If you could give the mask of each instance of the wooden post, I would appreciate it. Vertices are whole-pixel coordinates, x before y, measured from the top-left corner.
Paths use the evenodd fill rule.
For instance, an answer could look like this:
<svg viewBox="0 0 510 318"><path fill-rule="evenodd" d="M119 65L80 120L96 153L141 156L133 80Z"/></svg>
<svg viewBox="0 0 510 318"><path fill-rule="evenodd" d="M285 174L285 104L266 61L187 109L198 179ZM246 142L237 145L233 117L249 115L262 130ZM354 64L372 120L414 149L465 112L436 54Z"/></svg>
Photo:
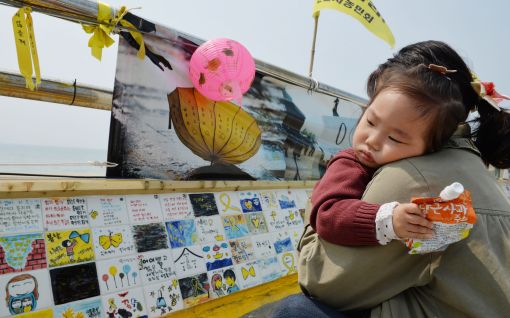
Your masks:
<svg viewBox="0 0 510 318"><path fill-rule="evenodd" d="M309 68L309 77L312 78L313 66L315 53L316 39L318 28L318 24L319 14L315 15L314 16L314 28L313 39L312 43L311 56Z"/></svg>
<svg viewBox="0 0 510 318"><path fill-rule="evenodd" d="M42 79L41 84L37 90L31 91L25 87L25 80L21 75L5 72L0 72L0 95L48 102L106 110L111 110L112 106L112 92L94 87L61 82L52 80Z"/></svg>

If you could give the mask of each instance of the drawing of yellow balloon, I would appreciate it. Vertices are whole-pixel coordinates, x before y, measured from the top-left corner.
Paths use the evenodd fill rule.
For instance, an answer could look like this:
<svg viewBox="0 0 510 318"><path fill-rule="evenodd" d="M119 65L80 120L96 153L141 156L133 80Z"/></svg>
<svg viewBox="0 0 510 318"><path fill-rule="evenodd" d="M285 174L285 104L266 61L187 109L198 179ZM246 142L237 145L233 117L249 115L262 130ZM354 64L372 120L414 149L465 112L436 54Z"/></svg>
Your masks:
<svg viewBox="0 0 510 318"><path fill-rule="evenodd" d="M168 95L168 99L170 110L171 121L181 142L199 157L212 163L233 164L238 164L243 162L255 155L261 146L261 131L255 119L240 107L230 102L220 102L209 100L193 88L177 88Z"/></svg>
<svg viewBox="0 0 510 318"><path fill-rule="evenodd" d="M109 273L113 276L115 276L116 275L118 271L116 267L115 266L111 266L110 268L109 266Z"/></svg>

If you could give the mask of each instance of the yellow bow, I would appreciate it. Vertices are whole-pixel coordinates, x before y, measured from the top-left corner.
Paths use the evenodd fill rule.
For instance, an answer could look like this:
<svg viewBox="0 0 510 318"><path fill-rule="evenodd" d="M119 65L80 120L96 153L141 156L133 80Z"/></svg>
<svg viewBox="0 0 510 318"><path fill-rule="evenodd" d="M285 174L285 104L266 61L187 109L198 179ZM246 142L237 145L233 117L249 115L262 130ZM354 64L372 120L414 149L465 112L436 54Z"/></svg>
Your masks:
<svg viewBox="0 0 510 318"><path fill-rule="evenodd" d="M26 85L30 90L33 90L39 86L41 82L39 63L33 27L33 23L31 15L31 7L21 7L15 14L12 19L13 29L14 34L19 67L21 73L25 79ZM36 81L34 86L32 78L32 74L35 68Z"/></svg>
<svg viewBox="0 0 510 318"><path fill-rule="evenodd" d="M110 35L119 22L124 27L128 28L130 33L133 37L140 47L137 54L138 58L143 59L145 56L145 47L143 38L140 32L134 31L136 28L132 24L122 19L128 11L124 5L118 11L115 17L111 18L110 7L108 4L98 1L98 15L97 19L100 24L96 25L82 25L82 27L86 33L93 35L89 40L88 45L91 49L91 54L99 60L102 58L102 49L111 46L114 42Z"/></svg>
<svg viewBox="0 0 510 318"><path fill-rule="evenodd" d="M242 275L244 280L246 280L248 276L256 277L255 269L252 265L248 270L246 268L242 267Z"/></svg>

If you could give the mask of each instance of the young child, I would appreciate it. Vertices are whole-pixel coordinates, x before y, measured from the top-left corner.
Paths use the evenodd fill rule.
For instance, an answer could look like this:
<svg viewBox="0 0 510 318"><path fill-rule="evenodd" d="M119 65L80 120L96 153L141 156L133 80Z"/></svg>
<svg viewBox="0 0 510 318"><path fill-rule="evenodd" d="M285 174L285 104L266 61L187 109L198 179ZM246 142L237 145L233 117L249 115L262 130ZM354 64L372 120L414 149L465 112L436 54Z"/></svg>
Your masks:
<svg viewBox="0 0 510 318"><path fill-rule="evenodd" d="M310 218L310 224L321 238L331 243L342 245L385 245L393 239L427 239L433 237L432 223L428 221L415 204L393 202L380 205L362 201L361 197L377 168L391 162L436 151L452 136L459 124L463 122L469 113L464 106L461 92L456 82L456 70L433 64L426 65L422 64L411 68L395 67L387 70L379 76L369 103L354 132L352 148L340 152L331 159L325 174L316 185L312 194L312 208Z"/></svg>

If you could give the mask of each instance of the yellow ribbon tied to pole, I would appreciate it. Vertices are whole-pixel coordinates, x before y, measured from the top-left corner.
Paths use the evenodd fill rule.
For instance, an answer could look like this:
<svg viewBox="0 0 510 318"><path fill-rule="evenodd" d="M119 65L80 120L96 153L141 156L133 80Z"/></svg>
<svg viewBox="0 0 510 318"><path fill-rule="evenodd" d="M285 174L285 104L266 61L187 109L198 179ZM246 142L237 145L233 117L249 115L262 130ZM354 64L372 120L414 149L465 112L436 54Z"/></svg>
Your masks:
<svg viewBox="0 0 510 318"><path fill-rule="evenodd" d="M38 57L34 33L33 26L33 21L31 15L31 7L21 7L15 14L12 19L13 29L15 39L19 68L21 73L25 79L27 87L31 90L33 90L39 86L41 82L40 70ZM34 86L32 76L35 69L36 81Z"/></svg>
<svg viewBox="0 0 510 318"><path fill-rule="evenodd" d="M379 12L371 0L316 0L313 9L313 16L318 17L320 13L320 10L327 9L333 9L347 14L356 19L366 27L367 29L387 43L393 48L395 44L395 40L392 32Z"/></svg>
<svg viewBox="0 0 510 318"><path fill-rule="evenodd" d="M145 55L145 44L142 36L130 22L123 20L124 15L129 11L124 6L118 11L114 18L111 17L111 10L109 5L98 0L98 15L97 19L99 23L98 25L82 25L82 29L89 34L93 34L89 40L88 45L91 49L92 55L100 61L102 57L102 49L111 46L114 42L110 35L119 22L123 26L129 29L130 34L131 34L140 47L137 54L138 58L144 59Z"/></svg>

